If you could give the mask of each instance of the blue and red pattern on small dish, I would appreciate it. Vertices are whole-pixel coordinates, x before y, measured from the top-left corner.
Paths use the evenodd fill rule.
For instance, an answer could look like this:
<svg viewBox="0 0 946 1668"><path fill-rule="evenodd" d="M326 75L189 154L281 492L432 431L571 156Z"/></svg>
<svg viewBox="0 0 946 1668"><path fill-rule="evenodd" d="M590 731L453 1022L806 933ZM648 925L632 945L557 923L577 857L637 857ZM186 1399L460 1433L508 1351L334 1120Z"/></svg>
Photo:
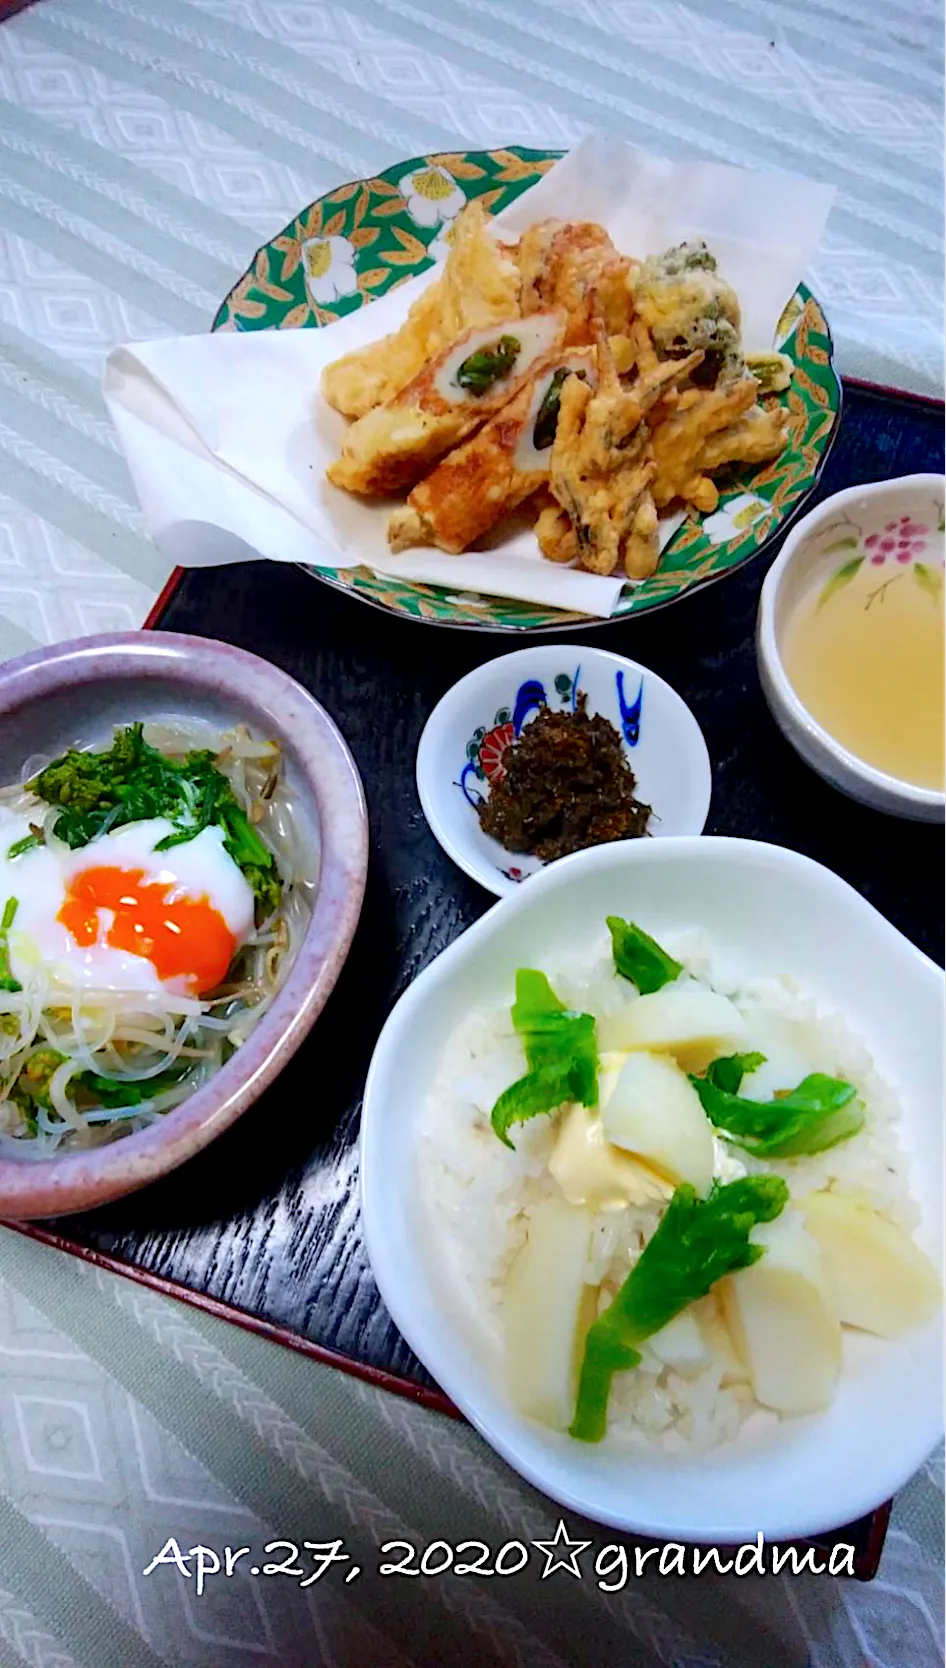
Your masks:
<svg viewBox="0 0 946 1668"><path fill-rule="evenodd" d="M526 721L544 705L552 706L544 685L536 679L528 679L521 684L511 705L497 709L491 727L479 726L466 745L466 759L456 783L471 807L476 809L484 802L484 795L475 783L490 784L501 779L506 774L505 751L518 738ZM627 746L636 746L639 740L643 693L643 678L633 702L626 699L623 669L614 674L621 731ZM580 665L572 675L564 671L556 673L552 682L560 707L576 710L580 693ZM503 871L509 879L518 880L524 878L519 870Z"/></svg>

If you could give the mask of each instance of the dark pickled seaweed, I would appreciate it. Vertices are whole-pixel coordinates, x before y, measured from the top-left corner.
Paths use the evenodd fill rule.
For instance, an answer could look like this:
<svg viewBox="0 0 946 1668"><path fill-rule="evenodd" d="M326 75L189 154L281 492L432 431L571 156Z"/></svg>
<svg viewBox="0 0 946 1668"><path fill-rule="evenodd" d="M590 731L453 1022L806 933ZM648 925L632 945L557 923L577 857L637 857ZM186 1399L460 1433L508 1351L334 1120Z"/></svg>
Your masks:
<svg viewBox="0 0 946 1668"><path fill-rule="evenodd" d="M617 729L600 714L588 715L585 695L580 695L574 712L554 712L544 705L502 756L505 774L491 788L490 796L478 811L482 828L508 851L535 855L545 862L597 844L646 835L652 810L635 797L636 782Z"/></svg>

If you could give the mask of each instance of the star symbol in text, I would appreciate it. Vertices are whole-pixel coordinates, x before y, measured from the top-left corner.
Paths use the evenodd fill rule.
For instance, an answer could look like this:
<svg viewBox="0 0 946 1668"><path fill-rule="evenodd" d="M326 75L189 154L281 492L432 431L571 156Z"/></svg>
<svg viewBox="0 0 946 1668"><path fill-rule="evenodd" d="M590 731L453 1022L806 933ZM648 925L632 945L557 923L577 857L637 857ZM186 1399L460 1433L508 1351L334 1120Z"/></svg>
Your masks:
<svg viewBox="0 0 946 1668"><path fill-rule="evenodd" d="M564 1520L559 1520L554 1538L549 1541L533 1541L532 1545L545 1554L546 1565L541 1578L543 1580L558 1569L563 1568L580 1580L582 1575L577 1561L581 1552L592 1544L587 1540L571 1540L568 1533Z"/></svg>

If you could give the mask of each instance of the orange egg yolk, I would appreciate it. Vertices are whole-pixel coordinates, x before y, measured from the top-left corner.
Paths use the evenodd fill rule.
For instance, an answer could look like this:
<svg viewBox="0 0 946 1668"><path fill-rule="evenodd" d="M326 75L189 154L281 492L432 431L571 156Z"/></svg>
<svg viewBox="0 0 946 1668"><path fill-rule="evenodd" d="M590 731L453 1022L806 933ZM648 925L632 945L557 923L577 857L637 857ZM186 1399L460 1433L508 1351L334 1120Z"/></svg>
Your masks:
<svg viewBox="0 0 946 1668"><path fill-rule="evenodd" d="M144 871L101 866L78 871L71 879L58 918L80 947L92 946L100 941L99 909L112 910L114 918L104 937L110 947L149 959L162 981L184 978L196 994L211 990L223 980L236 952L236 941L224 919L207 898L169 897L177 883L147 880Z"/></svg>

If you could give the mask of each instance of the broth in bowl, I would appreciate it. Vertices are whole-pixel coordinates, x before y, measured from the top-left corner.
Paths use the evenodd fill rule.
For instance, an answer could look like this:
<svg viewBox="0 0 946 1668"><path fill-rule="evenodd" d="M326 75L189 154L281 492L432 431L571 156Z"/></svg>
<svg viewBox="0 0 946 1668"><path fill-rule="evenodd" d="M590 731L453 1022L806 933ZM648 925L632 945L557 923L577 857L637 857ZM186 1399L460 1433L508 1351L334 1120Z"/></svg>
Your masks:
<svg viewBox="0 0 946 1668"><path fill-rule="evenodd" d="M786 624L782 653L786 674L807 711L844 747L871 766L918 787L944 790L944 635L943 532L903 516L866 537L864 550L820 577L799 600Z"/></svg>

